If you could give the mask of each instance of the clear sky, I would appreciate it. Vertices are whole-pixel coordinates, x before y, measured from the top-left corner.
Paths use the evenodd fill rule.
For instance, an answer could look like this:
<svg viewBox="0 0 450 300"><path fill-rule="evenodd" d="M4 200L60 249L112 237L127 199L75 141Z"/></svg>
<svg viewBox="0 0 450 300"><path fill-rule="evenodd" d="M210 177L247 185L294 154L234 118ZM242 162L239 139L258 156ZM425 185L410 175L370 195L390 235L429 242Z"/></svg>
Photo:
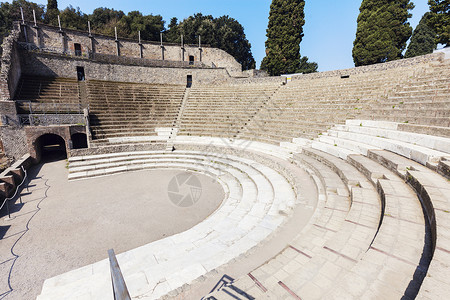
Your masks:
<svg viewBox="0 0 450 300"><path fill-rule="evenodd" d="M166 28L172 16L181 20L198 12L205 14L210 14L216 17L227 15L238 20L244 27L246 35L252 46L252 52L258 67L265 54L266 31L271 0L139 0L132 1L110 0L99 0L95 1L83 0L58 0L58 9L63 9L70 4L75 7L80 7L81 11L91 14L96 7L106 7L124 11L126 13L133 10L138 10L145 14L160 14L166 22ZM356 31L356 21L359 11L361 0L306 0L305 13L306 23L304 27L304 36L301 46L301 54L308 56L310 60L318 63L321 71L349 68L354 66L351 54ZM409 20L414 29L421 17L428 9L427 0L412 0L417 7L412 11L413 17ZM47 0L33 0L40 4L47 4Z"/></svg>

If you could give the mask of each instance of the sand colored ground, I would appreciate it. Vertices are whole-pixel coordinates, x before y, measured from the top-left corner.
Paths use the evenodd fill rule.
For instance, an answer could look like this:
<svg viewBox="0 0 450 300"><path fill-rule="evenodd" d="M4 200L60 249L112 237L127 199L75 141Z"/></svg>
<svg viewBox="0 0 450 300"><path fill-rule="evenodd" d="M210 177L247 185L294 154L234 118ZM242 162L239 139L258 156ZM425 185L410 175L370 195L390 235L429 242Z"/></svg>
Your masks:
<svg viewBox="0 0 450 300"><path fill-rule="evenodd" d="M203 220L218 208L224 197L223 189L216 181L209 177L196 174L201 184L201 197L192 207L184 208L174 205L170 200L168 194L168 185L171 179L182 171L176 170L151 170L128 173L86 180L68 182L67 177L66 160L61 160L39 165L30 170L30 181L29 194L25 189L22 194L23 206L18 200L12 208L14 220L5 220L6 211L2 210L0 224L0 299L35 299L40 292L45 279L106 258L108 249L113 248L117 254L186 230Z"/></svg>

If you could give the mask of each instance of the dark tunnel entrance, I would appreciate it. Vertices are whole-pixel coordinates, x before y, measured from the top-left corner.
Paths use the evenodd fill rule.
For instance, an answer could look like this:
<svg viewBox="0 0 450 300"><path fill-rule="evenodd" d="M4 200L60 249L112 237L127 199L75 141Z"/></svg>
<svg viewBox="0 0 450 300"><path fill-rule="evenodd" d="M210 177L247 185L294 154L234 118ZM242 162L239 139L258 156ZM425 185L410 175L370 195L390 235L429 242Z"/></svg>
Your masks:
<svg viewBox="0 0 450 300"><path fill-rule="evenodd" d="M82 133L76 133L71 136L71 137L73 149L79 149L88 148L87 138L86 134Z"/></svg>
<svg viewBox="0 0 450 300"><path fill-rule="evenodd" d="M35 143L36 157L38 161L43 162L48 162L66 159L67 157L66 145L65 141L61 136L54 134L44 134L37 139Z"/></svg>

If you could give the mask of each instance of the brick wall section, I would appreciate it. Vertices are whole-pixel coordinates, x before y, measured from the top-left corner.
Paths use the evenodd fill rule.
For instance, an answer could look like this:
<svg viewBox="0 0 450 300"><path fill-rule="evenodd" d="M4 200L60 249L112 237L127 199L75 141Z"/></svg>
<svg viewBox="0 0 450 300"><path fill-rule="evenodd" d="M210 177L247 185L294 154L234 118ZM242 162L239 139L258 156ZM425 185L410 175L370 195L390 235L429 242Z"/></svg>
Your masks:
<svg viewBox="0 0 450 300"><path fill-rule="evenodd" d="M39 151L38 138L45 134L53 134L58 135L64 139L67 153L69 153L68 149L70 149L71 131L70 126L66 126L31 126L25 127L26 138L28 147L27 151L30 155L34 163L40 162L41 157Z"/></svg>
<svg viewBox="0 0 450 300"><path fill-rule="evenodd" d="M0 100L9 100L13 98L13 94L16 88L19 81L21 72L20 65L20 61L19 54L17 50L17 46L16 41L19 38L20 32L18 28L14 28L12 32L9 36L5 38L2 46L3 50L3 54L1 58L2 62L0 72Z"/></svg>
<svg viewBox="0 0 450 300"><path fill-rule="evenodd" d="M20 127L18 123L15 102L11 101L0 101L0 112L2 116L2 123L0 129L0 138L3 143L3 146L5 154L14 161L18 159L28 152L28 149L24 130Z"/></svg>
<svg viewBox="0 0 450 300"><path fill-rule="evenodd" d="M9 126L0 126L0 137L3 143L5 154L14 161L18 159L24 155L28 153L28 149L27 140L25 132L22 128L13 127Z"/></svg>
<svg viewBox="0 0 450 300"><path fill-rule="evenodd" d="M124 82L167 84L185 84L187 75L192 75L194 84L198 83L207 84L218 82L222 82L230 79L226 69L178 68L154 68L129 65L112 64L96 62L85 58L69 57L48 53L23 51L22 59L22 72L25 74L42 76L57 77L76 78L76 66L84 67L86 79L102 80Z"/></svg>
<svg viewBox="0 0 450 300"><path fill-rule="evenodd" d="M75 30L63 29L63 34L55 27L39 24L37 28L33 27L31 23L27 23L27 39L22 35L21 42L27 41L41 48L46 48L61 53L65 50L69 52L73 52L75 43L80 44L83 54L87 54L93 52L102 54L117 55L117 43L114 37L92 34L92 39L87 35L89 33ZM227 69L228 73L233 76L242 76L242 66L228 53L220 49L202 46L202 62L209 66L214 65L219 68L223 68ZM122 39L119 37L120 56L136 57L140 57L140 46L136 40ZM162 57L162 51L159 42L141 41L142 47L143 58L160 60ZM164 43L164 60L179 61L183 60L181 45ZM195 61L200 61L200 51L197 45L184 45L184 61L189 61L189 56L194 56Z"/></svg>
<svg viewBox="0 0 450 300"><path fill-rule="evenodd" d="M362 66L353 68L314 73L308 74L296 75L292 76L292 80L307 80L320 78L331 77L360 74L372 72L376 71L380 71L399 68L404 67L413 66L421 63L437 61L443 61L445 55L442 53L435 53L427 55L404 59L397 60L384 63L375 64L366 66Z"/></svg>

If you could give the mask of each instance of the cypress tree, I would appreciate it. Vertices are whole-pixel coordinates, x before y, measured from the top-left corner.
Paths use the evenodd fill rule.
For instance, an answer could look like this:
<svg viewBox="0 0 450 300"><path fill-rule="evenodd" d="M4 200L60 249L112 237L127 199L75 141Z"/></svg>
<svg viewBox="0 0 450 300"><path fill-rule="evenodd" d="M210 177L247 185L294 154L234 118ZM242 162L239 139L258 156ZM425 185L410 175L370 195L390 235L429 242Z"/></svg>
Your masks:
<svg viewBox="0 0 450 300"><path fill-rule="evenodd" d="M427 23L430 17L430 13L428 11L422 18L413 33L411 39L411 41L405 54L406 58L432 53L435 48L436 48L436 44L435 40L436 34L434 30L427 25Z"/></svg>
<svg viewBox="0 0 450 300"><path fill-rule="evenodd" d="M394 60L402 58L402 53L406 47L406 43L410 37L413 29L407 21L412 15L408 12L415 7L410 0L363 0L360 9L360 13L357 20L357 30L353 50L353 59L356 66L367 65Z"/></svg>
<svg viewBox="0 0 450 300"><path fill-rule="evenodd" d="M450 45L450 0L429 0L428 2L430 9L431 15L427 22L430 27L434 29L437 35L435 42L448 46Z"/></svg>
<svg viewBox="0 0 450 300"><path fill-rule="evenodd" d="M269 21L267 30L266 55L261 64L261 69L266 70L270 75L275 76L282 74L299 72L300 66L300 43L303 37L303 25L305 24L304 15L305 0L273 0L270 7Z"/></svg>
<svg viewBox="0 0 450 300"><path fill-rule="evenodd" d="M56 26L58 25L57 18L59 11L58 7L57 0L48 0L47 9L45 14L44 21L47 25L48 24Z"/></svg>

